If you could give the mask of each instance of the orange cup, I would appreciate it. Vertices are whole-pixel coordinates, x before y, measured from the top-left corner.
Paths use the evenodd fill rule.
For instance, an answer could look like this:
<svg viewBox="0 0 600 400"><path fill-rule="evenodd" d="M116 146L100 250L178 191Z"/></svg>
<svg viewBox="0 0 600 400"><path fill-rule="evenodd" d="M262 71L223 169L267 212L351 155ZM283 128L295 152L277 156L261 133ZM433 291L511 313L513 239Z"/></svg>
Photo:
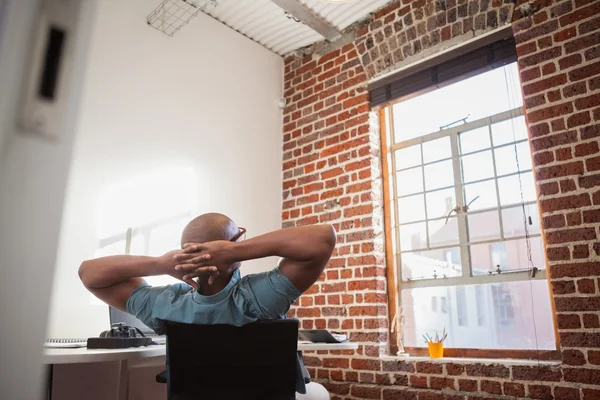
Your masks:
<svg viewBox="0 0 600 400"><path fill-rule="evenodd" d="M437 343L429 342L428 345L429 352L430 358L442 358L443 356L443 343Z"/></svg>

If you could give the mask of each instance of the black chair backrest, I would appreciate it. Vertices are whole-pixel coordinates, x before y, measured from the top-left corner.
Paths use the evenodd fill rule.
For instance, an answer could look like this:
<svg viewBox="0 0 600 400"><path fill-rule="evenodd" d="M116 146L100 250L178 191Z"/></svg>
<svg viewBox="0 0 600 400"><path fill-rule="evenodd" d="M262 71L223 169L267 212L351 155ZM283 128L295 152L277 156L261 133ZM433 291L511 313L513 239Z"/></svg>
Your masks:
<svg viewBox="0 0 600 400"><path fill-rule="evenodd" d="M277 320L275 321L261 321L240 327L225 325L197 325L167 322L167 367L169 400L226 400L230 399L251 400L286 400L295 399L297 364L298 320Z"/></svg>

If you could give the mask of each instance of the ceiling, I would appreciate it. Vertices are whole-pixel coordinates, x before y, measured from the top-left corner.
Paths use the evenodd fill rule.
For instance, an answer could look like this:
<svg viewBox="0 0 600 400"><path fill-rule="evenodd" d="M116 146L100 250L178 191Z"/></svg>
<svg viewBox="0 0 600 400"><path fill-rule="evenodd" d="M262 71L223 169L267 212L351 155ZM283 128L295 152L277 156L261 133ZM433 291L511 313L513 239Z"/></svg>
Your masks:
<svg viewBox="0 0 600 400"><path fill-rule="evenodd" d="M216 7L210 5L204 9L205 13L262 45L268 49L282 56L303 47L325 39L326 38L303 23L297 22L287 16L284 10L270 0L218 0ZM324 0L294 0L322 18L340 31L352 24L366 17L372 12L387 4L390 0L355 0L342 3L331 3Z"/></svg>

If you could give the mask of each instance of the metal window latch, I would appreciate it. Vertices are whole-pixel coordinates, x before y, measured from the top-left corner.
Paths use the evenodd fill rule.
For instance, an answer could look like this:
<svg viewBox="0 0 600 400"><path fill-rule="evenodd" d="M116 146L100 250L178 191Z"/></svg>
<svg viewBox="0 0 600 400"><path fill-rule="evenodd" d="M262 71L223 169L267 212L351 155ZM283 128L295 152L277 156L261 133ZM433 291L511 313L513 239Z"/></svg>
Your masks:
<svg viewBox="0 0 600 400"><path fill-rule="evenodd" d="M467 120L470 116L470 114L469 113L466 117L462 118L445 125L441 126L440 127L440 131L444 129L450 128L452 126L457 124L461 122L464 124L468 123L467 122Z"/></svg>
<svg viewBox="0 0 600 400"><path fill-rule="evenodd" d="M535 278L537 273L540 270L536 267L533 267L531 270L531 278Z"/></svg>

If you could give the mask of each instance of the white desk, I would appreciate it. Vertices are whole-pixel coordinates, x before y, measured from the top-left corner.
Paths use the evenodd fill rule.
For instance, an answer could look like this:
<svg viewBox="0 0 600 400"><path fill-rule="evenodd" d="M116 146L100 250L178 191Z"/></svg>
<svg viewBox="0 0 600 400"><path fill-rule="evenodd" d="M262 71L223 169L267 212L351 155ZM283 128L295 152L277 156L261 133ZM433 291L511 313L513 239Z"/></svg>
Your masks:
<svg viewBox="0 0 600 400"><path fill-rule="evenodd" d="M142 362L146 359L158 357L164 357L166 354L166 345L152 345L146 347L122 349L98 349L76 348L48 348L44 349L44 363L49 365L66 364L87 363L113 361L123 361ZM298 343L298 351L329 350L354 350L358 348L358 344L346 342L337 344L317 343Z"/></svg>
<svg viewBox="0 0 600 400"><path fill-rule="evenodd" d="M43 363L50 366L50 374L48 386L49 394L48 398L51 398L52 384L52 366L60 364L73 364L118 361L120 369L118 388L118 400L126 400L128 392L128 371L130 367L153 366L165 365L166 345L152 345L147 347L120 349L98 349L76 348L48 348L44 349ZM346 342L337 344L315 343L298 343L298 351L335 350L354 350L358 348L358 344Z"/></svg>

